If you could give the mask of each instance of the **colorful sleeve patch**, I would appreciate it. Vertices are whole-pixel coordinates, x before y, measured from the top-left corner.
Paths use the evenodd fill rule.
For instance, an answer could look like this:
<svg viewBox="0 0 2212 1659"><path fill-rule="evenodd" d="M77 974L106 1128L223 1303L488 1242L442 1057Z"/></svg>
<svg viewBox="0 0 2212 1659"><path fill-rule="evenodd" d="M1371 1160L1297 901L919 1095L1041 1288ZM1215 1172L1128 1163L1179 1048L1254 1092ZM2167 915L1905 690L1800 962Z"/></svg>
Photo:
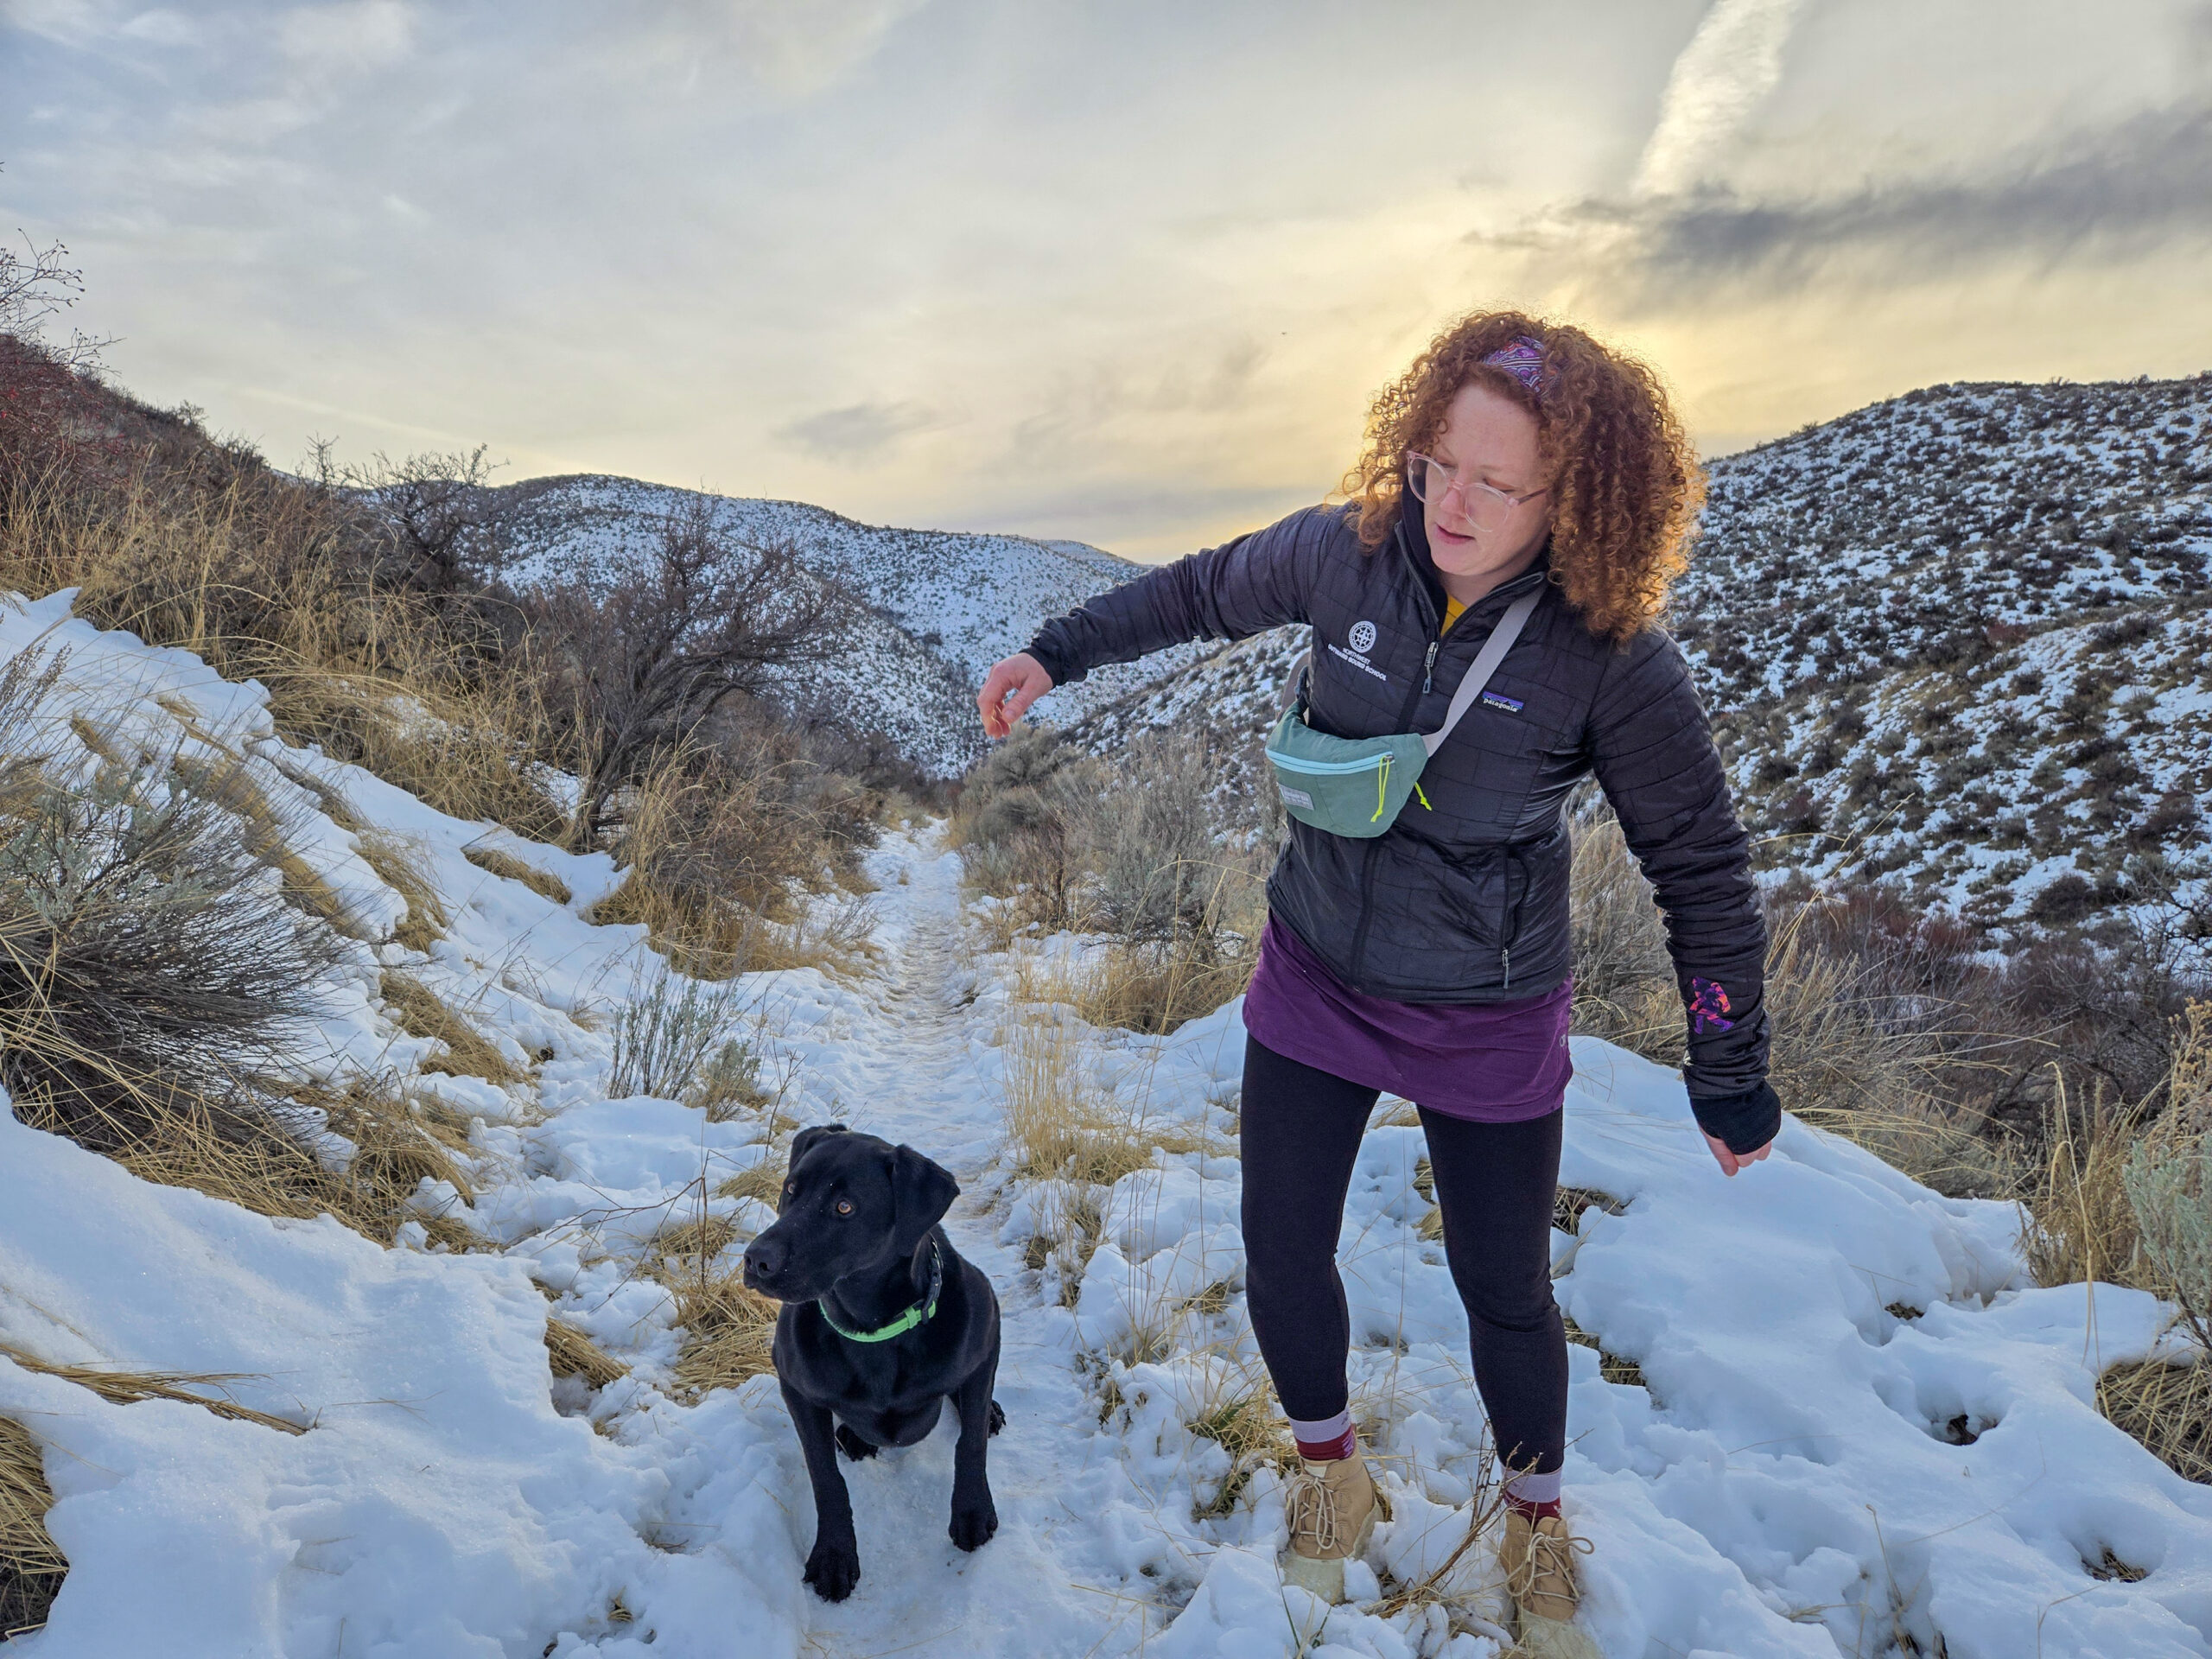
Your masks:
<svg viewBox="0 0 2212 1659"><path fill-rule="evenodd" d="M1701 1033L1709 1029L1722 1031L1732 1030L1734 1021L1727 1017L1732 1007L1726 992L1718 982L1694 977L1691 982L1691 996L1688 1011L1692 1017L1695 1033Z"/></svg>

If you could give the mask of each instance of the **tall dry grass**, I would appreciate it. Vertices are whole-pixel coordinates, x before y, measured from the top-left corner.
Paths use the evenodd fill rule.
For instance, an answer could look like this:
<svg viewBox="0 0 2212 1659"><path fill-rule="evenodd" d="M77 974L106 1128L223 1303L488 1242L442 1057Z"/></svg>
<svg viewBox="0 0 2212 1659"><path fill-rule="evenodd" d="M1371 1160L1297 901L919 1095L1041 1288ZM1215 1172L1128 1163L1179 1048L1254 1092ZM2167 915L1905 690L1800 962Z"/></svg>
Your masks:
<svg viewBox="0 0 2212 1659"><path fill-rule="evenodd" d="M0 587L34 594L73 586L77 613L156 644L194 651L228 680L260 679L280 732L372 771L460 818L489 818L540 840L558 835L566 816L547 786L550 725L534 675L517 671L497 617L482 608L379 584L373 578L378 532L356 504L236 461L162 472L144 462L111 488L93 489L62 473L18 480L0 494Z"/></svg>
<svg viewBox="0 0 2212 1659"><path fill-rule="evenodd" d="M622 801L623 823L612 851L628 873L621 886L591 908L594 922L640 924L673 964L693 977L720 980L742 973L810 965L849 973L871 960L870 924L858 859L864 838L854 826L868 821L849 783L817 779L797 760L760 751L750 767L703 747L690 746L664 757Z"/></svg>
<svg viewBox="0 0 2212 1659"><path fill-rule="evenodd" d="M0 1417L0 1644L42 1627L69 1566L47 1529L46 1517L54 1500L46 1478L41 1445L24 1425L10 1418Z"/></svg>

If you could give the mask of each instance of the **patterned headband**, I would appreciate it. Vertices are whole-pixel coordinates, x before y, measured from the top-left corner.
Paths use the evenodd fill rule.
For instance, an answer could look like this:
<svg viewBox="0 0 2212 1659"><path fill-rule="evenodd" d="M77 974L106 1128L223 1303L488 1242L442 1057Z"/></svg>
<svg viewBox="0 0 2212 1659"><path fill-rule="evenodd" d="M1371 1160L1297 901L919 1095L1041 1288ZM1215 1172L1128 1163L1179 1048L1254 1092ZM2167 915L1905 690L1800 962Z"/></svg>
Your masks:
<svg viewBox="0 0 2212 1659"><path fill-rule="evenodd" d="M1534 395L1541 392L1544 370L1544 354L1541 342L1532 337L1522 334L1508 346L1485 356L1480 360L1484 365L1498 367L1518 380Z"/></svg>

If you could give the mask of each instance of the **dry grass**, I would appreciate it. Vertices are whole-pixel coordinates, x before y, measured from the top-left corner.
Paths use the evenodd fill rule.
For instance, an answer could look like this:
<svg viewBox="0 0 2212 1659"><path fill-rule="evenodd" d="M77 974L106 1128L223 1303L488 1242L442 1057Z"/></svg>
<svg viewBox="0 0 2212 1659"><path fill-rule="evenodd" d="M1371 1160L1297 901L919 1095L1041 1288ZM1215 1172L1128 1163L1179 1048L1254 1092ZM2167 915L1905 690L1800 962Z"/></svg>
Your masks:
<svg viewBox="0 0 2212 1659"><path fill-rule="evenodd" d="M45 1475L41 1445L22 1424L0 1416L0 1643L41 1627L67 1570L67 1563L46 1528L45 1518L54 1502Z"/></svg>
<svg viewBox="0 0 2212 1659"><path fill-rule="evenodd" d="M54 1377L86 1389L111 1405L129 1405L155 1398L196 1405L225 1420L249 1423L296 1436L305 1433L308 1427L237 1404L219 1390L245 1378L244 1374L200 1374L126 1371L48 1363L5 1343L0 1343L0 1355L24 1370ZM197 1389L219 1390L213 1398Z"/></svg>
<svg viewBox="0 0 2212 1659"><path fill-rule="evenodd" d="M1211 1014L1247 988L1255 960L1249 953L1223 957L1207 947L1203 938L1141 944L1117 939L1061 975L1061 985L1049 988L1041 978L1033 982L1040 995L1032 1000L1063 1000L1070 1002L1090 1025L1157 1033L1172 1033L1185 1022Z"/></svg>
<svg viewBox="0 0 2212 1659"><path fill-rule="evenodd" d="M493 1044L428 987L410 976L389 970L381 976L380 995L399 1025L410 1035L441 1044L440 1049L421 1064L423 1071L478 1077L498 1086L518 1082L524 1077Z"/></svg>
<svg viewBox="0 0 2212 1659"><path fill-rule="evenodd" d="M683 1396L695 1400L716 1389L733 1387L753 1376L772 1372L772 1344L780 1304L747 1289L734 1273L718 1276L683 1277L672 1286L678 1298L678 1321L686 1334L674 1371L674 1381Z"/></svg>
<svg viewBox="0 0 2212 1659"><path fill-rule="evenodd" d="M423 594L378 585L371 574L378 532L350 505L211 447L181 465L143 466L111 487L86 488L65 477L19 481L0 508L0 585L36 594L76 586L76 613L156 644L194 651L230 681L257 677L270 690L271 715L287 737L361 765L458 817L488 817L541 838L557 832L565 820L533 762L550 731L531 675L487 670L498 649L479 618Z"/></svg>
<svg viewBox="0 0 2212 1659"><path fill-rule="evenodd" d="M1194 1507L1194 1520L1222 1519L1232 1513L1261 1470L1271 1468L1282 1477L1293 1472L1298 1463L1296 1446L1273 1389L1265 1377L1238 1375L1185 1424L1192 1436L1218 1443L1231 1459L1230 1471L1210 1497Z"/></svg>
<svg viewBox="0 0 2212 1659"><path fill-rule="evenodd" d="M2142 1282L2137 1225L2121 1178L2139 1123L2136 1112L2113 1107L2099 1090L2079 1109L2069 1103L2063 1073L2054 1067L2056 1098L2049 1114L2044 1163L2024 1196L2031 1222L2023 1236L2024 1248L2037 1282L2044 1286L2102 1281L2135 1286Z"/></svg>
<svg viewBox="0 0 2212 1659"><path fill-rule="evenodd" d="M787 1154L778 1154L721 1182L715 1190L717 1196L754 1198L772 1209L776 1207L787 1171Z"/></svg>
<svg viewBox="0 0 2212 1659"><path fill-rule="evenodd" d="M396 831L358 828L355 832L356 850L379 878L407 900L407 914L393 930L394 939L410 949L426 955L450 922L450 914L423 869L426 855L419 842Z"/></svg>
<svg viewBox="0 0 2212 1659"><path fill-rule="evenodd" d="M1155 1148L1179 1152L1205 1149L1206 1139L1186 1130L1153 1125L1085 1076L1083 1041L1073 1027L1058 1019L1030 1017L1015 1022L1005 1041L1004 1115L1018 1172L1028 1177L1109 1186L1126 1174L1150 1166Z"/></svg>
<svg viewBox="0 0 2212 1659"><path fill-rule="evenodd" d="M693 977L720 980L744 972L811 966L838 973L855 972L873 960L870 917L857 880L856 848L835 828L851 817L846 793L825 802L809 800L788 775L798 764L762 753L759 766L747 770L726 756L688 747L666 757L623 798L624 821L613 853L628 872L621 886L592 907L587 920L645 925L654 948ZM842 893L844 902L808 904L804 895Z"/></svg>
<svg viewBox="0 0 2212 1659"><path fill-rule="evenodd" d="M320 1104L328 1112L331 1127L354 1142L358 1151L345 1173L333 1172L304 1147L272 1129L238 1140L233 1122L174 1101L150 1128L138 1128L108 1154L140 1179L188 1188L267 1217L305 1220L326 1214L379 1243L390 1244L404 1222L418 1221L433 1242L460 1251L474 1244L476 1236L458 1217L421 1213L413 1205L423 1179L448 1182L466 1198L471 1190L468 1176L454 1154L467 1143L457 1129L401 1097L377 1080L362 1080L340 1096L302 1089L302 1103ZM19 1113L35 1127L41 1122L35 1102L27 1111L19 1100Z"/></svg>
<svg viewBox="0 0 2212 1659"><path fill-rule="evenodd" d="M472 863L494 876L518 881L554 905L564 906L571 903L573 895L567 884L553 874L499 849L474 845L464 848L464 856Z"/></svg>
<svg viewBox="0 0 2212 1659"><path fill-rule="evenodd" d="M1602 1378L1610 1382L1649 1389L1638 1363L1633 1360L1614 1354L1605 1349L1598 1338L1584 1331L1571 1319L1563 1319L1567 1338L1569 1343L1592 1349L1600 1354L1600 1371Z"/></svg>
<svg viewBox="0 0 2212 1659"><path fill-rule="evenodd" d="M2100 1411L2185 1478L2212 1484L2212 1368L2201 1358L2194 1364L2175 1364L2155 1361L2119 1365L2106 1371L2098 1382L2096 1401Z"/></svg>
<svg viewBox="0 0 2212 1659"><path fill-rule="evenodd" d="M629 1367L607 1355L582 1330L556 1317L548 1317L544 1338L551 1373L555 1377L580 1376L594 1389L602 1389L628 1374Z"/></svg>

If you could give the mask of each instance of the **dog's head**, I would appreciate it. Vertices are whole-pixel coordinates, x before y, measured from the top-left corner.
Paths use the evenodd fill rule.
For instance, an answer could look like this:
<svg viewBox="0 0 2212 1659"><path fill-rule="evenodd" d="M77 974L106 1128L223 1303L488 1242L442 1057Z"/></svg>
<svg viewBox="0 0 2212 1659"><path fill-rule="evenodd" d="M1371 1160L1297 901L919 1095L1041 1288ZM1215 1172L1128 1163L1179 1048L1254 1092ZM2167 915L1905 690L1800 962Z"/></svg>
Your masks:
<svg viewBox="0 0 2212 1659"><path fill-rule="evenodd" d="M843 1276L887 1267L914 1254L960 1191L950 1173L912 1147L832 1124L803 1129L793 1141L777 1221L756 1237L744 1252L743 1281L746 1287L785 1301L813 1300Z"/></svg>

